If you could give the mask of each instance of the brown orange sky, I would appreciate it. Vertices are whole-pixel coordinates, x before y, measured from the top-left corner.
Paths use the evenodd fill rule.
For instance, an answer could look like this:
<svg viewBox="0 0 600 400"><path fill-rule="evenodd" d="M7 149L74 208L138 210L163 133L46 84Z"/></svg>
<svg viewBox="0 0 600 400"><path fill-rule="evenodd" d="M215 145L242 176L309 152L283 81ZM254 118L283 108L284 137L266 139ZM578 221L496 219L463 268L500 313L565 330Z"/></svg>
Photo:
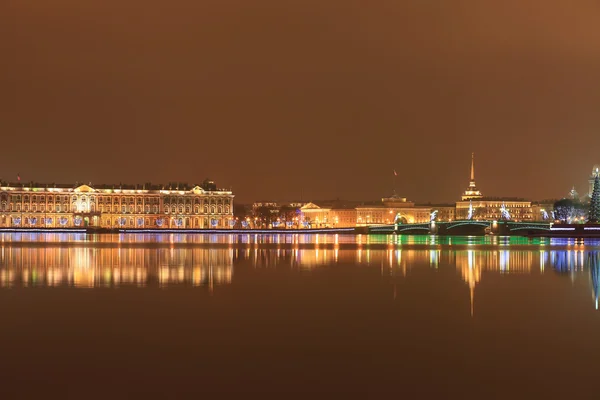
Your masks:
<svg viewBox="0 0 600 400"><path fill-rule="evenodd" d="M471 151L476 153L476 180L485 195L526 197L534 200L564 196L573 184L583 193L592 165L600 161L600 3L596 1L489 1L215 0L147 1L9 0L0 3L0 127L1 137L0 178L14 180L19 172L24 181L120 183L185 181L198 182L209 176L221 186L234 188L238 200L273 199L376 199L391 193L393 170L398 170L397 193L417 201L455 201L468 183Z"/></svg>

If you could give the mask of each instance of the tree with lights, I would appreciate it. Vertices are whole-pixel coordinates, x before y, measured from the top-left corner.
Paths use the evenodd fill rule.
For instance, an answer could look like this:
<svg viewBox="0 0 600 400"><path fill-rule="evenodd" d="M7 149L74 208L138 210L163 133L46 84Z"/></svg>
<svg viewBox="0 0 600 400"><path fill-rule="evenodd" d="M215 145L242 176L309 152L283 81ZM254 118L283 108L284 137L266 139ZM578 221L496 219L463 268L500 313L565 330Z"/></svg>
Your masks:
<svg viewBox="0 0 600 400"><path fill-rule="evenodd" d="M590 203L588 221L590 223L600 223L600 178L597 174L594 179L594 185Z"/></svg>
<svg viewBox="0 0 600 400"><path fill-rule="evenodd" d="M574 202L570 199L563 199L554 203L554 213L556 220L562 223L569 223L574 213Z"/></svg>

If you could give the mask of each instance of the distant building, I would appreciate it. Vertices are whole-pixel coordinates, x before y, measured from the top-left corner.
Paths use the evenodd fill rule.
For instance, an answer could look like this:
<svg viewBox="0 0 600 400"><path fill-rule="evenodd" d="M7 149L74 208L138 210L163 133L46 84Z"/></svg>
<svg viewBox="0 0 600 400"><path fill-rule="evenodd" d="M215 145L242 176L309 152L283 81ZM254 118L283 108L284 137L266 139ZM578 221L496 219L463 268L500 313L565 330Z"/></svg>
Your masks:
<svg viewBox="0 0 600 400"><path fill-rule="evenodd" d="M306 202L296 201L257 201L252 204L252 212L255 216L258 213L259 209L267 209L273 214L279 214L280 210L285 207L296 209L300 208L307 203Z"/></svg>
<svg viewBox="0 0 600 400"><path fill-rule="evenodd" d="M345 227L356 227L357 213L356 209L352 206L340 204L322 202L320 206L311 202L306 204L301 208L302 220L314 228L332 227L336 227L340 228Z"/></svg>
<svg viewBox="0 0 600 400"><path fill-rule="evenodd" d="M503 219L502 210L505 209L512 220L517 221L529 221L533 220L533 213L531 201L517 198L489 198L483 197L479 199L466 201L460 201L456 203L456 219L461 220L468 219L469 215L469 210L472 210L472 219L479 220L499 220Z"/></svg>
<svg viewBox="0 0 600 400"><path fill-rule="evenodd" d="M396 196L386 198L382 198L380 202L366 203L336 201L338 202L319 202L309 203L301 207L302 217L305 222L310 223L311 227L350 227L387 224L393 224L397 218L403 223L420 223L429 221L431 208L426 206L418 206L404 198Z"/></svg>
<svg viewBox="0 0 600 400"><path fill-rule="evenodd" d="M404 198L395 195L387 198L382 198L381 203L372 205L362 205L357 207L357 217L356 226L364 226L382 224L394 224L397 218L401 223L418 223L429 222L430 218L430 207L425 207L415 206L414 202L408 201Z"/></svg>
<svg viewBox="0 0 600 400"><path fill-rule="evenodd" d="M487 198L476 188L474 169L474 154L472 154L470 181L469 185L461 197L461 201L456 202L455 218L459 220L467 219L486 220L499 220L508 216L511 220L520 221L529 221L533 220L533 214L531 201L517 198Z"/></svg>
<svg viewBox="0 0 600 400"><path fill-rule="evenodd" d="M229 228L233 218L233 195L231 191L220 189L211 181L206 181L201 185L190 185L179 183L164 185L141 184L137 185L88 185L82 184L68 185L0 182L0 227L53 228L85 227L120 228Z"/></svg>
<svg viewBox="0 0 600 400"><path fill-rule="evenodd" d="M455 216L456 206L455 204L434 204L428 203L426 204L421 204L416 206L429 209L431 213L436 211L436 216L435 220L441 222L447 222L455 220Z"/></svg>
<svg viewBox="0 0 600 400"><path fill-rule="evenodd" d="M475 180L474 163L474 153L472 153L472 158L470 174L470 182L468 187L465 191L461 197L463 201L468 200L477 199L481 199L483 196L476 186Z"/></svg>
<svg viewBox="0 0 600 400"><path fill-rule="evenodd" d="M542 221L553 222L553 212L554 204L555 200L543 200L543 201L532 203L532 221Z"/></svg>
<svg viewBox="0 0 600 400"><path fill-rule="evenodd" d="M499 197L485 197L477 187L475 177L474 155L472 153L469 185L461 196L461 200L453 204L416 204L403 197L394 195L390 197L382 198L380 202L357 204L321 202L313 202L305 204L301 209L303 221L309 222L312 227L346 227L401 223L428 223L434 216L436 221L443 222L468 219L496 221L506 219L517 221L552 221L552 214L553 202L549 201L538 203L533 206L531 201L521 198Z"/></svg>

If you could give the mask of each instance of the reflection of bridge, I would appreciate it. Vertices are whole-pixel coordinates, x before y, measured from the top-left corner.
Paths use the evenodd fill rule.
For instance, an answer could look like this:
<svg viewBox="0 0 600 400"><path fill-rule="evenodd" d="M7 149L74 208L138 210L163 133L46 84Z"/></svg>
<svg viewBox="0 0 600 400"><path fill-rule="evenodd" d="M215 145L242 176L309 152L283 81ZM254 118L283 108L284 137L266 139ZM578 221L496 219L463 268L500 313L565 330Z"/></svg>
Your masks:
<svg viewBox="0 0 600 400"><path fill-rule="evenodd" d="M411 234L429 234L452 235L481 235L487 233L492 233L502 235L526 235L550 231L550 223L529 222L491 221L465 220L457 220L449 222L438 222L414 224L410 224L382 225L369 227L369 233L388 233Z"/></svg>

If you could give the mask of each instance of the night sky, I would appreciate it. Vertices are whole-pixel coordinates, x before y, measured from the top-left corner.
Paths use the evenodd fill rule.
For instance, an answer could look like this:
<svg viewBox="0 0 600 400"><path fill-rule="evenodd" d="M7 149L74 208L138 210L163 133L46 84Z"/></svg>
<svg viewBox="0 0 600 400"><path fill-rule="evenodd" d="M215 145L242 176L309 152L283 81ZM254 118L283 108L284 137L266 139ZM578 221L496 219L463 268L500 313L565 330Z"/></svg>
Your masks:
<svg viewBox="0 0 600 400"><path fill-rule="evenodd" d="M479 189L488 196L518 196L537 200L564 196L574 184L582 194L593 165L600 160L600 1L548 1L328 0L144 0L4 0L0 2L0 124L1 140L0 178L52 182L133 183L181 181L193 183L210 176L221 187L232 188L241 202L263 199L376 199L391 193L394 168L398 171L397 193L417 201L455 201L468 184L471 151L476 153L476 177Z"/></svg>

